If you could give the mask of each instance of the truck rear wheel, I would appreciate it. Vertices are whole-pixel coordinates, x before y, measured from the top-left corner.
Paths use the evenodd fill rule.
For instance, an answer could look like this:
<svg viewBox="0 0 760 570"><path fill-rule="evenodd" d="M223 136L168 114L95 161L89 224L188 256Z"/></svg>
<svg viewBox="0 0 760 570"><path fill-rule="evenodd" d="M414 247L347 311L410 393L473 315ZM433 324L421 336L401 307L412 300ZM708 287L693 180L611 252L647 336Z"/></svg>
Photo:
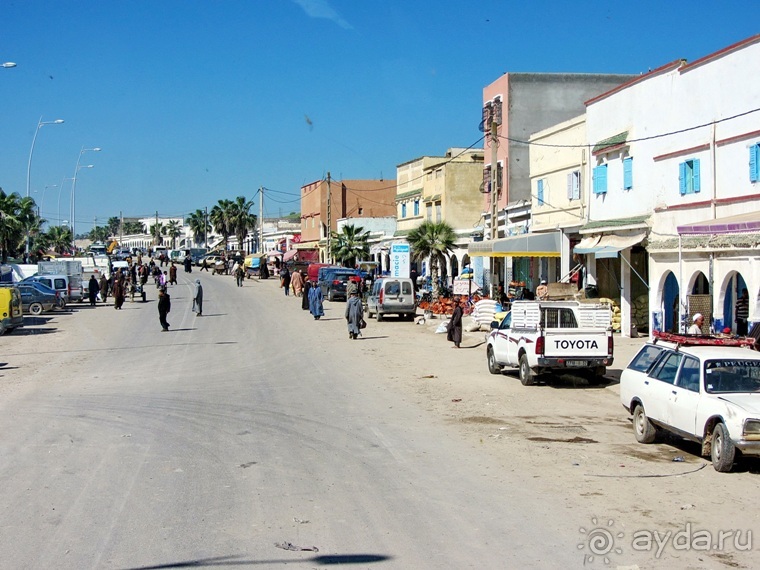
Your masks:
<svg viewBox="0 0 760 570"><path fill-rule="evenodd" d="M532 386L535 382L535 376L533 372L530 367L528 360L527 355L523 353L520 357L519 362L519 375L521 383L525 386Z"/></svg>

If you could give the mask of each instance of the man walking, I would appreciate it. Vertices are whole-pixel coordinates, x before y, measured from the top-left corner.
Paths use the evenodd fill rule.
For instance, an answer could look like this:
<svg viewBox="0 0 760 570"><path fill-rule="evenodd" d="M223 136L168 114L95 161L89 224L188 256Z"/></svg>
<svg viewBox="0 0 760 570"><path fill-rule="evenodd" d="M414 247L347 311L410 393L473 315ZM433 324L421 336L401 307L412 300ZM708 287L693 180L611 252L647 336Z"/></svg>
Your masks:
<svg viewBox="0 0 760 570"><path fill-rule="evenodd" d="M196 316L202 316L203 290L200 279L196 279L195 284L196 284L195 291L193 299L193 311L196 312Z"/></svg>
<svg viewBox="0 0 760 570"><path fill-rule="evenodd" d="M158 303L159 320L162 327L162 332L167 332L170 326L166 319L171 307L170 296L167 292L165 287L159 288Z"/></svg>
<svg viewBox="0 0 760 570"><path fill-rule="evenodd" d="M98 281L94 275L91 275L88 285L88 294L89 298L90 306L96 306L97 295L100 290L100 285L99 287Z"/></svg>

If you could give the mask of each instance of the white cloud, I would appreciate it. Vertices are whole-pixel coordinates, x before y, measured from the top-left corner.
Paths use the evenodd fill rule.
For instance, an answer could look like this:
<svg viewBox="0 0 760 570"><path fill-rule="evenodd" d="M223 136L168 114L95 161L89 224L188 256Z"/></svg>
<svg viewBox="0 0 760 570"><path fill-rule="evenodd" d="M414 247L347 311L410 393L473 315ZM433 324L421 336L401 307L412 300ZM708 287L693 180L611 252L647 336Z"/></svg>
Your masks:
<svg viewBox="0 0 760 570"><path fill-rule="evenodd" d="M305 11L307 15L313 18L322 18L330 20L345 29L353 29L353 26L346 21L328 4L327 0L292 0L297 4Z"/></svg>

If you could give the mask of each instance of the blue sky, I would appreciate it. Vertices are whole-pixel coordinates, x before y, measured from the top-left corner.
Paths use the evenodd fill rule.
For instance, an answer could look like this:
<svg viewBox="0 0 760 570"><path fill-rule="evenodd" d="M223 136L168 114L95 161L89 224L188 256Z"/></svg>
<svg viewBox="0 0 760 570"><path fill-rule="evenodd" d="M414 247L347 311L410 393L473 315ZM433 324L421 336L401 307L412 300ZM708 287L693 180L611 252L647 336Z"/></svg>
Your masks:
<svg viewBox="0 0 760 570"><path fill-rule="evenodd" d="M17 68L0 70L0 188L25 195L28 157L38 120L65 119L64 125L44 125L38 133L31 170L32 193L46 218L56 223L60 188L61 218L68 219L71 182L81 148L102 147L102 152L86 152L77 179L77 231L84 231L112 216L181 215L242 194L252 199L260 185L272 190L264 204L267 216L299 210L299 187L330 174L335 178L395 178L395 165L423 155L442 155L449 147L466 147L478 141L482 88L506 72L642 73L678 58L696 59L760 32L760 3L755 0L602 2L528 1L291 0L3 1L0 25L0 60L17 62Z"/></svg>

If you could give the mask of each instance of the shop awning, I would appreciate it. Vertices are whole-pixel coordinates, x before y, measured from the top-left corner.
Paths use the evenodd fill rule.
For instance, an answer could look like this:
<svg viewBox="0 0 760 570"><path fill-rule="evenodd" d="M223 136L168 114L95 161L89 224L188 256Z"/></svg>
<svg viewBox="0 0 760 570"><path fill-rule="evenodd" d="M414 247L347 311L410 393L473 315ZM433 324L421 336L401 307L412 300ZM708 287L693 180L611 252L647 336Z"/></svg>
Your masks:
<svg viewBox="0 0 760 570"><path fill-rule="evenodd" d="M594 254L596 258L615 258L621 250L629 248L642 242L646 235L645 231L637 234L624 235L612 234L599 236L595 235L586 237L574 248L573 252L580 254Z"/></svg>
<svg viewBox="0 0 760 570"><path fill-rule="evenodd" d="M478 242L473 242L468 245L468 256L474 257L561 257L561 246L560 232L551 232L519 235L495 240L486 240Z"/></svg>
<svg viewBox="0 0 760 570"><path fill-rule="evenodd" d="M737 215L709 220L693 224L678 226L677 229L679 235L697 235L760 232L760 212L750 212Z"/></svg>
<svg viewBox="0 0 760 570"><path fill-rule="evenodd" d="M291 260L295 257L298 252L297 250L293 249L286 251L283 256L283 261L286 262Z"/></svg>

